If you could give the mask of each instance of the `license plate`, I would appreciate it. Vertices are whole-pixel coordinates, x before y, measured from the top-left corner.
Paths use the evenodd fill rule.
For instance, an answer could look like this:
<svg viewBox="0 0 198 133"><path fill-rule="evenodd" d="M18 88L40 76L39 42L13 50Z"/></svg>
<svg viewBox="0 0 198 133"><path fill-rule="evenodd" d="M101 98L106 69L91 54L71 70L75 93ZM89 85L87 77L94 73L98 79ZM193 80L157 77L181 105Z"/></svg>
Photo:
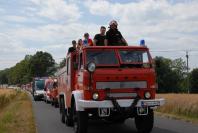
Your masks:
<svg viewBox="0 0 198 133"><path fill-rule="evenodd" d="M160 102L158 101L142 101L141 104L143 106L159 106L160 104Z"/></svg>
<svg viewBox="0 0 198 133"><path fill-rule="evenodd" d="M106 117L110 115L110 108L99 108L98 111L100 117Z"/></svg>

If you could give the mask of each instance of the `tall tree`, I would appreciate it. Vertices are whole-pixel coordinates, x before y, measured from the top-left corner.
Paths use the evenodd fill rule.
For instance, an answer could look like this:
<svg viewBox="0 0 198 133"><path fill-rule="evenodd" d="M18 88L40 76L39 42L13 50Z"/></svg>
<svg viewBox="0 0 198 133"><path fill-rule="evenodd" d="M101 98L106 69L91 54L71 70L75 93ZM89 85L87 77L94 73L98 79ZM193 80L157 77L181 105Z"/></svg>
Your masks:
<svg viewBox="0 0 198 133"><path fill-rule="evenodd" d="M191 87L190 92L193 93L198 93L198 68L195 69L194 68L190 74L190 87L191 85L190 89Z"/></svg>
<svg viewBox="0 0 198 133"><path fill-rule="evenodd" d="M31 76L36 77L40 77L52 75L56 69L55 68L55 61L51 55L52 54L50 54L46 52L39 51L34 55L33 55L30 61L30 66Z"/></svg>
<svg viewBox="0 0 198 133"><path fill-rule="evenodd" d="M8 79L9 69L5 69L5 70L0 71L0 84L8 84Z"/></svg>
<svg viewBox="0 0 198 133"><path fill-rule="evenodd" d="M66 58L65 58L60 62L59 67L59 68L63 68L66 64Z"/></svg>
<svg viewBox="0 0 198 133"><path fill-rule="evenodd" d="M184 79L185 64L186 63L181 60L183 59L177 59L173 60L162 57L157 57L155 58L156 68L157 75L158 87L158 92L164 92L162 93L171 92L180 92L182 89L182 83Z"/></svg>

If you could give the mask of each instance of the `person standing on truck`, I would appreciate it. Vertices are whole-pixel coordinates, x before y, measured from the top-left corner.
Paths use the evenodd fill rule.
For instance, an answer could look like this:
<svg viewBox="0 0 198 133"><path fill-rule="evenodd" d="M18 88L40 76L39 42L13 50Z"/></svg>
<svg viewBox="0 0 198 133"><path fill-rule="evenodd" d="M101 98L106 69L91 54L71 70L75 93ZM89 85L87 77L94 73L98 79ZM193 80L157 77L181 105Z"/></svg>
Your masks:
<svg viewBox="0 0 198 133"><path fill-rule="evenodd" d="M89 46L93 46L93 42L92 39L89 38L89 34L87 33L84 34L83 46L86 46L84 47Z"/></svg>
<svg viewBox="0 0 198 133"><path fill-rule="evenodd" d="M68 54L72 52L76 51L76 41L74 40L73 39L72 44L73 46L68 49Z"/></svg>
<svg viewBox="0 0 198 133"><path fill-rule="evenodd" d="M105 42L105 46L128 46L127 42L126 41L123 37L121 33L117 28L118 24L115 20L112 20L109 24L109 28L110 28L106 33Z"/></svg>
<svg viewBox="0 0 198 133"><path fill-rule="evenodd" d="M96 34L94 38L94 46L105 46L104 42L105 38L105 36L106 28L103 26L101 26L100 30L100 34Z"/></svg>
<svg viewBox="0 0 198 133"><path fill-rule="evenodd" d="M79 39L78 42L77 46L77 50L81 50L83 45L83 43L82 39Z"/></svg>

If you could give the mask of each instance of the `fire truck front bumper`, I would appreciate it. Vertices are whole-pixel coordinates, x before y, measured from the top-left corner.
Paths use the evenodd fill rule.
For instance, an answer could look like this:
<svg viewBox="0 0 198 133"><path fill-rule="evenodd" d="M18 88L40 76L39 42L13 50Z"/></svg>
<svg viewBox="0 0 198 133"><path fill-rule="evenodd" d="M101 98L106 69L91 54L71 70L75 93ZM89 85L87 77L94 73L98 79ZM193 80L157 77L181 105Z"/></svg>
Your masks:
<svg viewBox="0 0 198 133"><path fill-rule="evenodd" d="M98 101L88 100L78 100L77 105L78 110L81 110L82 111L87 108L114 108L113 104L111 100ZM135 107L148 107L155 108L159 106L161 106L165 104L165 99L161 98L162 99L156 99L146 100L140 99L137 103ZM120 100L116 100L120 107L126 107L126 108L131 106L134 101L134 99L118 99Z"/></svg>

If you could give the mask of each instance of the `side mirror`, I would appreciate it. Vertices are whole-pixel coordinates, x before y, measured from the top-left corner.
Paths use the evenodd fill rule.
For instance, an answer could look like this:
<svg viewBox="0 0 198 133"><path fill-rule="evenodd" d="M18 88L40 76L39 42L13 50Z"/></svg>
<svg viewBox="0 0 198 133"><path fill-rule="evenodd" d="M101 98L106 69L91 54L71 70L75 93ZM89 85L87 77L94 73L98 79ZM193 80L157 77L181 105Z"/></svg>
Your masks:
<svg viewBox="0 0 198 133"><path fill-rule="evenodd" d="M79 69L78 68L78 63L74 62L73 65L75 70Z"/></svg>

